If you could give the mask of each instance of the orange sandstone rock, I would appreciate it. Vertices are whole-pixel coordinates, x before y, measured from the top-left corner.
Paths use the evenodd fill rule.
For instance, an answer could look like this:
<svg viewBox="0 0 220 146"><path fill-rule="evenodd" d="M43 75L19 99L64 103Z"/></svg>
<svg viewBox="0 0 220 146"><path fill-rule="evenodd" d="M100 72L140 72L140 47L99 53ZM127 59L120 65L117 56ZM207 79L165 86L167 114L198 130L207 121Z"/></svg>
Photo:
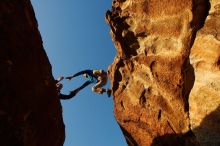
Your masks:
<svg viewBox="0 0 220 146"><path fill-rule="evenodd" d="M219 6L217 1L197 0L188 0L184 1L180 0L114 0L112 4L112 10L106 13L106 20L111 28L110 32L117 51L114 61L109 67L109 75L112 87L115 106L114 107L115 116L126 138L128 145L132 145L149 146L153 145L170 146L181 146L198 145L202 144L202 138L198 138L198 135L202 137L199 132L195 128L199 127L202 119L198 122L195 115L206 103L202 107L197 96L204 88L204 94L214 93L214 95L208 99L210 102L215 102L215 108L209 111L215 110L219 104L219 67L219 43L216 28L219 24L218 17L218 11L212 11L214 8L218 10ZM210 66L210 76L204 78L204 70ZM196 65L201 66L202 72L195 67ZM203 48L205 45L210 46L209 49ZM203 87L207 84L210 88ZM202 100L205 97L199 95ZM202 114L202 118L208 115ZM211 89L217 91L208 91ZM195 119L191 118L191 114ZM194 127L191 123L195 123ZM219 136L219 131L216 135Z"/></svg>
<svg viewBox="0 0 220 146"><path fill-rule="evenodd" d="M190 120L191 128L196 137L201 144L205 146L214 146L220 145L220 84L220 0L210 0L211 7L203 28L197 32L197 35L190 54L190 61L193 66L195 74L195 80L194 85L190 93L189 103L190 109L189 114L190 112Z"/></svg>

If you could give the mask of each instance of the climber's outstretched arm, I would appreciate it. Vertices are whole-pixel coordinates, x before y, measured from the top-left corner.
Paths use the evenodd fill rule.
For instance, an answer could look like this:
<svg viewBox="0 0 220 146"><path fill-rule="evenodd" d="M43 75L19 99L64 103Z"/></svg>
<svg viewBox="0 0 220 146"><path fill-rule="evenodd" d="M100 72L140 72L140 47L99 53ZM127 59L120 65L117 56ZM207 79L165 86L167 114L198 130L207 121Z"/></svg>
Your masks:
<svg viewBox="0 0 220 146"><path fill-rule="evenodd" d="M83 70L85 71L81 71L77 73L72 76L65 77L67 78L65 79L69 79L70 80L74 77L85 74L89 74L90 76L91 72L90 70Z"/></svg>

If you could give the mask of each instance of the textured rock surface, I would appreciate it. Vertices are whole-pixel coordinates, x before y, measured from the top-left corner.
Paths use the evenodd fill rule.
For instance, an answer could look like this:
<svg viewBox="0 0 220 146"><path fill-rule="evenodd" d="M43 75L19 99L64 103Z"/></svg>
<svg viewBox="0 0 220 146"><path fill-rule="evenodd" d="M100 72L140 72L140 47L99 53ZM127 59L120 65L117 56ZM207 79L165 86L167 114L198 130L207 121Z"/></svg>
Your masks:
<svg viewBox="0 0 220 146"><path fill-rule="evenodd" d="M220 146L220 0L210 0L211 6L208 16L202 29L198 31L194 44L191 51L190 57L190 61L193 66L195 73L195 82L192 90L190 93L189 106L190 104L190 119L191 127L197 138L202 145L211 146Z"/></svg>
<svg viewBox="0 0 220 146"><path fill-rule="evenodd" d="M209 121L219 120L216 113L211 113L218 108L220 96L219 91L219 43L218 39L219 25L219 8L217 0L213 1L201 0L188 0L184 1L180 0L114 0L112 4L112 10L106 13L106 19L110 26L112 38L117 50L117 54L112 64L109 68L109 72L113 93L115 106L114 109L115 116L126 138L128 145L153 146L162 145L160 146L197 145L204 144L204 141L211 141L219 136L220 133L218 124L213 125L216 129L213 135L204 140L205 132L211 130ZM205 112L199 113L203 108ZM212 143L218 144L217 140ZM201 125L202 121L206 126ZM197 113L201 116L196 117ZM212 104L216 105L213 108Z"/></svg>
<svg viewBox="0 0 220 146"><path fill-rule="evenodd" d="M29 0L1 0L0 5L0 69L1 67L0 76L0 146L59 146L63 145L64 139L64 127L61 110L61 106L57 96L51 71L51 67L42 45L42 41L40 36L32 7Z"/></svg>

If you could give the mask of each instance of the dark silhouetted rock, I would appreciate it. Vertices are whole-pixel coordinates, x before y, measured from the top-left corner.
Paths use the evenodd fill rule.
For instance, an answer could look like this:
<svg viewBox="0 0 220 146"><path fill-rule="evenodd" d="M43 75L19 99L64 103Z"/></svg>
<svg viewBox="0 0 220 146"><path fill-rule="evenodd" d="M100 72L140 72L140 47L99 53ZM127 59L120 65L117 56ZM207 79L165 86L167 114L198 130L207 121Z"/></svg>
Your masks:
<svg viewBox="0 0 220 146"><path fill-rule="evenodd" d="M61 104L57 96L55 85L51 70L51 66L42 45L42 40L38 28L33 9L29 0L1 0L0 5L0 146L62 146L64 141L65 134L64 133L64 126L62 116Z"/></svg>

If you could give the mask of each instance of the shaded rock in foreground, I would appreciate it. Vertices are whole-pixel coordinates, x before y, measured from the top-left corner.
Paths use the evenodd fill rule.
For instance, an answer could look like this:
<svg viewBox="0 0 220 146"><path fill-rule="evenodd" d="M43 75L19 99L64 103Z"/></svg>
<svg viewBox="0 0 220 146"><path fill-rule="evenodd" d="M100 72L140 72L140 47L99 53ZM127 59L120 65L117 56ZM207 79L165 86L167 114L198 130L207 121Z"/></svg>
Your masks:
<svg viewBox="0 0 220 146"><path fill-rule="evenodd" d="M0 75L0 146L59 146L63 145L64 139L64 123L63 125L61 106L56 91L51 71L51 66L42 45L42 41L39 32L33 9L29 0L1 0L0 5L0 66L1 70Z"/></svg>

